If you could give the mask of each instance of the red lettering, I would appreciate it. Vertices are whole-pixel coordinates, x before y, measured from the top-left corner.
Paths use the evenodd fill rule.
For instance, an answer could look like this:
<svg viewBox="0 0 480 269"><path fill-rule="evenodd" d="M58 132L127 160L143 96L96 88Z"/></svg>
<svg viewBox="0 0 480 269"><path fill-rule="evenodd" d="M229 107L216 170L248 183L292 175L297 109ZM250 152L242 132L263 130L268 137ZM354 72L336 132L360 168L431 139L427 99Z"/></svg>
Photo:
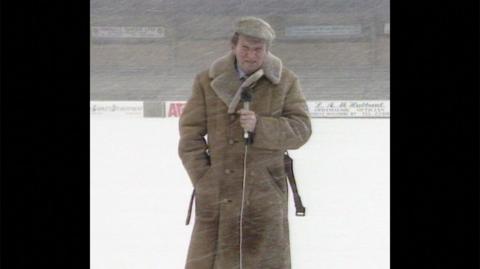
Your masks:
<svg viewBox="0 0 480 269"><path fill-rule="evenodd" d="M185 106L185 103L177 103L178 113L179 111L179 117L182 115L184 106Z"/></svg>
<svg viewBox="0 0 480 269"><path fill-rule="evenodd" d="M168 114L168 117L178 117L178 110L176 104L172 103L170 103Z"/></svg>

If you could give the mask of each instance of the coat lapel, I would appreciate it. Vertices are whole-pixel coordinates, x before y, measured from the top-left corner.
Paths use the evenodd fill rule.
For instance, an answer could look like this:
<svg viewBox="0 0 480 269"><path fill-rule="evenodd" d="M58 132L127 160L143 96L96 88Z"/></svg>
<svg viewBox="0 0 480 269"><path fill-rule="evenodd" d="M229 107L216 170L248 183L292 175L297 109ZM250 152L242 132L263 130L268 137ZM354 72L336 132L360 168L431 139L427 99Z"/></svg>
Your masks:
<svg viewBox="0 0 480 269"><path fill-rule="evenodd" d="M241 83L235 70L233 68L233 72L229 71L222 73L212 80L211 85L212 88L215 92L218 97L224 102L227 107L229 106L241 84Z"/></svg>
<svg viewBox="0 0 480 269"><path fill-rule="evenodd" d="M259 69L254 73L247 78L240 86L236 92L229 105L228 112L229 113L235 113L236 108L241 98L242 90L243 89L248 88L252 89L256 84L259 79L264 75L263 69Z"/></svg>

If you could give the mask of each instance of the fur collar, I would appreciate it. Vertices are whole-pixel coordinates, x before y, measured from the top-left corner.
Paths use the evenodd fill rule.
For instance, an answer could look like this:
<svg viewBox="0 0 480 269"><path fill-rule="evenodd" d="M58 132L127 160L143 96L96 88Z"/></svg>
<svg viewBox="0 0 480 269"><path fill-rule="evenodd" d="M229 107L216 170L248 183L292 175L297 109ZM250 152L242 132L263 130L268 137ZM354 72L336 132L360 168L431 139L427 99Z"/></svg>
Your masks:
<svg viewBox="0 0 480 269"><path fill-rule="evenodd" d="M274 84L278 84L280 82L283 65L281 60L270 52L266 56L263 64L261 68L264 72L265 76ZM219 58L212 63L209 69L209 78L214 79L221 74L232 70L236 72L234 66L235 60L235 56L231 51L229 53Z"/></svg>
<svg viewBox="0 0 480 269"><path fill-rule="evenodd" d="M242 86L246 86L241 84L234 66L235 62L235 56L231 51L229 53L215 60L210 67L208 72L209 76L212 80L210 84L212 88L220 99L224 102L226 106L230 108L229 113L233 112L238 103L238 98L233 97L238 96ZM281 60L269 52L267 55L261 68L263 71L263 75L274 84L278 84L281 80L282 66Z"/></svg>

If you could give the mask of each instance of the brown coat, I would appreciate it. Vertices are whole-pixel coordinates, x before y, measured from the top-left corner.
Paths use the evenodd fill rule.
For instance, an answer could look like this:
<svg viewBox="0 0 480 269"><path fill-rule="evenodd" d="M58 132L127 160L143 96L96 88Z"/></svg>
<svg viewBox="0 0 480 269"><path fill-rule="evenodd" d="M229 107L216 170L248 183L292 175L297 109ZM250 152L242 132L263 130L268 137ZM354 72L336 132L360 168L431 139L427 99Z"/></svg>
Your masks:
<svg viewBox="0 0 480 269"><path fill-rule="evenodd" d="M243 138L243 130L240 125L238 114L228 114L227 108L241 85L234 67L234 55L230 53L215 61L209 69L197 75L194 82L192 95L185 106L179 122L180 135L179 148L179 155L195 189L195 220L185 268L190 269L291 269L290 260L287 184L283 160L285 150L298 148L305 144L311 135L311 124L306 102L296 75L282 65L281 60L269 53L263 65L264 76L258 80L252 90L252 100L250 109L256 113L257 121L253 143L246 148ZM243 107L241 100L235 111ZM203 137L207 135L208 141Z"/></svg>

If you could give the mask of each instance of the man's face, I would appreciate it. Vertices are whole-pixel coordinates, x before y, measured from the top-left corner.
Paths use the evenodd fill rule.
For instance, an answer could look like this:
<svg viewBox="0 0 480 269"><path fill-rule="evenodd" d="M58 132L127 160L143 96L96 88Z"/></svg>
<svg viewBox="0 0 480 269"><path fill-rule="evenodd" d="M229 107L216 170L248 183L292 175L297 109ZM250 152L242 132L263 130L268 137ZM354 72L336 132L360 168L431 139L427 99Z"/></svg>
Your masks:
<svg viewBox="0 0 480 269"><path fill-rule="evenodd" d="M238 41L236 45L232 45L232 51L235 55L238 63L241 69L248 74L250 74L258 70L262 65L264 61L267 51L266 43L265 41L248 38L243 35L239 35Z"/></svg>

